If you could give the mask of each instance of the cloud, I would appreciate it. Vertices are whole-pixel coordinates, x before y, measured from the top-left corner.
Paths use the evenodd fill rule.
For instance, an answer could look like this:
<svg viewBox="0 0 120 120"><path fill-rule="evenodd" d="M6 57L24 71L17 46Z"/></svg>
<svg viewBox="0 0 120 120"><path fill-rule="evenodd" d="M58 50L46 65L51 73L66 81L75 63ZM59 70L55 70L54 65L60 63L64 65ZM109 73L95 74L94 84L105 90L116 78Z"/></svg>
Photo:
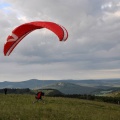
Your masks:
<svg viewBox="0 0 120 120"><path fill-rule="evenodd" d="M120 65L120 33L119 35L120 27L120 15L119 17L120 9L120 4L119 0L114 1L114 0L80 0L73 1L73 0L66 1L62 0L50 0L52 1L44 0L30 0L29 2L26 0L22 0L18 1L14 0L5 0L0 3L0 15L3 17L0 20L0 28L2 28L0 34L1 38L0 45L0 51L2 51L6 38L11 32L15 27L26 22L41 20L44 21L52 21L62 25L67 29L69 33L69 39L65 42L59 42L57 37L50 31L46 29L41 30L37 30L28 35L14 50L12 54L8 57L4 57L2 52L0 54L0 65L3 69L0 70L0 80L16 80L18 75L20 80L32 78L41 78L41 75L45 79L85 79L115 77L119 77ZM5 8L8 12L5 12ZM1 6L2 2L2 8Z"/></svg>

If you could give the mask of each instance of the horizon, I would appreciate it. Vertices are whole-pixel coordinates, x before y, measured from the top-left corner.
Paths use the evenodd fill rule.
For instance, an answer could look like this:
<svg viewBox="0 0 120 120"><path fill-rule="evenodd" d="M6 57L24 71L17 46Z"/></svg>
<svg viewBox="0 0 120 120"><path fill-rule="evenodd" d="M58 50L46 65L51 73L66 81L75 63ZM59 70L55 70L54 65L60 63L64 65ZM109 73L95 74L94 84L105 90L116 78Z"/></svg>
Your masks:
<svg viewBox="0 0 120 120"><path fill-rule="evenodd" d="M102 78L104 79L60 79L54 80L56 79L50 80L51 79L47 80L35 79L31 79L19 81L0 81L1 82L22 82L34 80L33 81L35 80L40 81L68 81L66 80L71 81L93 81L91 80L95 81L99 81L106 80L104 81L109 80L120 80L120 78L104 78L106 79Z"/></svg>

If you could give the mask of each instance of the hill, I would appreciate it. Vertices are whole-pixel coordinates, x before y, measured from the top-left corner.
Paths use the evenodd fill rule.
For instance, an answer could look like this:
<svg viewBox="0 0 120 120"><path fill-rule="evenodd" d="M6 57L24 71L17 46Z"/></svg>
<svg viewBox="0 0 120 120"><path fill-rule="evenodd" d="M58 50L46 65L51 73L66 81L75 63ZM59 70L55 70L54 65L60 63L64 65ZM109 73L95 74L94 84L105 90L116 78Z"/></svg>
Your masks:
<svg viewBox="0 0 120 120"><path fill-rule="evenodd" d="M120 87L120 79L103 79L99 80L101 79L97 80L98 79L94 80L43 80L33 79L29 79L31 80L27 80L19 82L7 82L9 81L0 82L0 89L5 88L28 88L32 89L36 88L40 88L47 85L52 84L54 84L60 82L64 82L71 83L83 86L95 87L98 86L96 87L101 88L116 87Z"/></svg>
<svg viewBox="0 0 120 120"><path fill-rule="evenodd" d="M86 120L119 120L120 118L120 107L119 105L111 104L100 102L91 101L87 100L83 100L71 98L63 98L49 97L45 97L42 99L46 102L45 103L44 105L41 101L34 103L36 104L31 103L36 99L34 99L34 95L26 95L28 94L20 95L16 95L12 94L10 95L6 95L0 94L0 108L2 108L0 111L0 120L43 120Z"/></svg>
<svg viewBox="0 0 120 120"><path fill-rule="evenodd" d="M92 94L92 92L93 92L97 89L93 87L89 87L77 85L72 83L63 82L59 82L51 85L49 85L45 87L42 88L48 89L49 88L58 90L63 93L66 94Z"/></svg>
<svg viewBox="0 0 120 120"><path fill-rule="evenodd" d="M120 79L110 79L88 80L43 80L32 79L28 80L19 82L7 82L9 81L0 82L0 89L5 88L21 88L21 89L25 88L34 89L38 89L47 88L56 89L66 94L90 94L101 95L105 93L113 92L116 88L118 91L120 87ZM63 82L64 84L62 87Z"/></svg>
<svg viewBox="0 0 120 120"><path fill-rule="evenodd" d="M120 91L116 91L114 92L110 92L112 93L105 94L105 96L115 97L119 97L120 99Z"/></svg>
<svg viewBox="0 0 120 120"><path fill-rule="evenodd" d="M30 90L35 94L39 91L45 92L44 93L44 95L47 96L58 96L65 95L63 93L58 90L54 89L53 89L47 88L49 89L42 89Z"/></svg>

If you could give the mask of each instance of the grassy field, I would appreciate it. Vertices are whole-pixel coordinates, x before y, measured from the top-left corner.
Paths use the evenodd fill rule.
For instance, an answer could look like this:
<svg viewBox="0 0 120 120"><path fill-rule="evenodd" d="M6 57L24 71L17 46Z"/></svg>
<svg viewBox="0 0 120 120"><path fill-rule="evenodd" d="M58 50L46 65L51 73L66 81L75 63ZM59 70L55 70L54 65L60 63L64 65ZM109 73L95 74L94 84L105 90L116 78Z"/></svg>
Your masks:
<svg viewBox="0 0 120 120"><path fill-rule="evenodd" d="M46 97L43 98L45 102L45 104L44 104L40 101L34 104L33 103L34 99L35 101L34 95L21 95L15 94L17 95L12 94L4 95L5 94L0 94L0 120L120 120L120 105L111 104L100 102L91 101L85 100L76 99L66 98Z"/></svg>

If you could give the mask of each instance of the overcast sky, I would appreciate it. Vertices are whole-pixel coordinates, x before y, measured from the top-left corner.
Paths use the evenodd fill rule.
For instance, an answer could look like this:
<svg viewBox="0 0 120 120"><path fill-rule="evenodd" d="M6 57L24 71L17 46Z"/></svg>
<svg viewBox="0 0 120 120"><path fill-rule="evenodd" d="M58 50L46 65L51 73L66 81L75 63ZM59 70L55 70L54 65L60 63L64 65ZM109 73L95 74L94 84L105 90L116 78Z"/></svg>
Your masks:
<svg viewBox="0 0 120 120"><path fill-rule="evenodd" d="M120 0L0 0L0 52L0 81L22 81L30 79L36 79L49 80L53 79L57 80L62 79L90 79L113 78L120 78ZM46 29L37 30L33 32L23 39L11 54L11 55L7 57L3 55L3 47L7 37L12 31L16 27L24 23L33 21L49 21L57 23L63 26L68 30L69 36L66 42L60 42L55 34L50 31Z"/></svg>

